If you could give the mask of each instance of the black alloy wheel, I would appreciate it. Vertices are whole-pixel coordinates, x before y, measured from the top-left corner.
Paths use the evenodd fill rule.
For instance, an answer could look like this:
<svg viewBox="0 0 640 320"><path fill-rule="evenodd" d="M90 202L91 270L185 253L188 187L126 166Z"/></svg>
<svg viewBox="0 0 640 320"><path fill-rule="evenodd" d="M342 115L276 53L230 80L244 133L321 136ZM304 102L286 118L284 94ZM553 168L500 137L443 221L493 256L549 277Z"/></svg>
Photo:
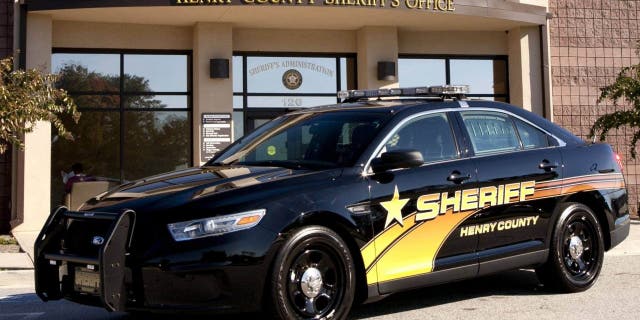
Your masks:
<svg viewBox="0 0 640 320"><path fill-rule="evenodd" d="M544 285L556 290L564 292L577 292L586 290L594 284L602 267L604 255L604 246L602 229L593 211L584 205L577 203L567 203L560 207L561 213L553 232L548 262L536 269L539 278Z"/></svg>
<svg viewBox="0 0 640 320"><path fill-rule="evenodd" d="M273 304L271 308L274 317L282 319L345 319L353 303L355 288L355 279L354 264L349 249L339 235L327 228L319 226L310 226L299 230L290 237L280 250L275 260L271 291Z"/></svg>
<svg viewBox="0 0 640 320"><path fill-rule="evenodd" d="M567 222L563 233L563 249L564 263L565 267L572 277L577 280L583 280L588 279L593 275L597 265L599 247L595 239L597 232L595 228L584 213L580 213L572 216L570 221Z"/></svg>

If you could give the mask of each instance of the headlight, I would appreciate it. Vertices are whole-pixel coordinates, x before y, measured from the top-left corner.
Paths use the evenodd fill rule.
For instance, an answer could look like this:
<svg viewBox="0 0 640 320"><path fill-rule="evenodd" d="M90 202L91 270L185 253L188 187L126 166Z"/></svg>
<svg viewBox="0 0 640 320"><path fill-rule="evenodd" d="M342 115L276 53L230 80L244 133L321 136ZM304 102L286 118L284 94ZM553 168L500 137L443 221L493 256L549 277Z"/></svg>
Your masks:
<svg viewBox="0 0 640 320"><path fill-rule="evenodd" d="M240 213L212 218L208 218L168 224L168 228L175 241L182 241L223 234L251 228L258 224L266 213L266 209L259 209Z"/></svg>

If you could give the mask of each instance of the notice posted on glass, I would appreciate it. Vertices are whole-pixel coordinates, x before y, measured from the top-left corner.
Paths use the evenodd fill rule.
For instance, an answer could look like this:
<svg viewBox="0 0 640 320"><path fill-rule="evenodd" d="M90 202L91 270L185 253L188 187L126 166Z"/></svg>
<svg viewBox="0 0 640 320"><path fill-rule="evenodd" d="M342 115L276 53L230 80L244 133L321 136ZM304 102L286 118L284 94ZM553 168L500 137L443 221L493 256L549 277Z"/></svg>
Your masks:
<svg viewBox="0 0 640 320"><path fill-rule="evenodd" d="M232 119L230 113L202 113L201 148L201 161L205 162L212 158L215 154L228 146L232 141L231 133L232 127Z"/></svg>

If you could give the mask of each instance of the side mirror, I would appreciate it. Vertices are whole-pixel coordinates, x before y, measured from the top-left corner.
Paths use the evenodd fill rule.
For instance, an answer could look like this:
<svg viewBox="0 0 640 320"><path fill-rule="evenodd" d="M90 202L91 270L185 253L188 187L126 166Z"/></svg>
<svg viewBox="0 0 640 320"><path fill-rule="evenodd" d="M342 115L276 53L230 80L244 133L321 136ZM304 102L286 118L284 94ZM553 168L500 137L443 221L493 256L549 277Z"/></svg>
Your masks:
<svg viewBox="0 0 640 320"><path fill-rule="evenodd" d="M422 154L416 150L397 150L395 151L385 152L378 158L373 159L371 163L372 169L374 173L379 173L394 169L405 168L412 168L421 166L424 162Z"/></svg>

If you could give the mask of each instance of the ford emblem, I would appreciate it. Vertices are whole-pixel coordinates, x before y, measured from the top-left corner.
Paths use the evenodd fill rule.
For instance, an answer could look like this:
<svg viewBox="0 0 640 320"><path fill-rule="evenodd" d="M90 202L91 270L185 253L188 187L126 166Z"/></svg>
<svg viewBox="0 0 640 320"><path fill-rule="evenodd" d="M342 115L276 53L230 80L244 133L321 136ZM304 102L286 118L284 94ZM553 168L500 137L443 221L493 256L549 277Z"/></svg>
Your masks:
<svg viewBox="0 0 640 320"><path fill-rule="evenodd" d="M94 236L92 239L92 244L98 246L103 244L104 242L104 238L100 236Z"/></svg>

